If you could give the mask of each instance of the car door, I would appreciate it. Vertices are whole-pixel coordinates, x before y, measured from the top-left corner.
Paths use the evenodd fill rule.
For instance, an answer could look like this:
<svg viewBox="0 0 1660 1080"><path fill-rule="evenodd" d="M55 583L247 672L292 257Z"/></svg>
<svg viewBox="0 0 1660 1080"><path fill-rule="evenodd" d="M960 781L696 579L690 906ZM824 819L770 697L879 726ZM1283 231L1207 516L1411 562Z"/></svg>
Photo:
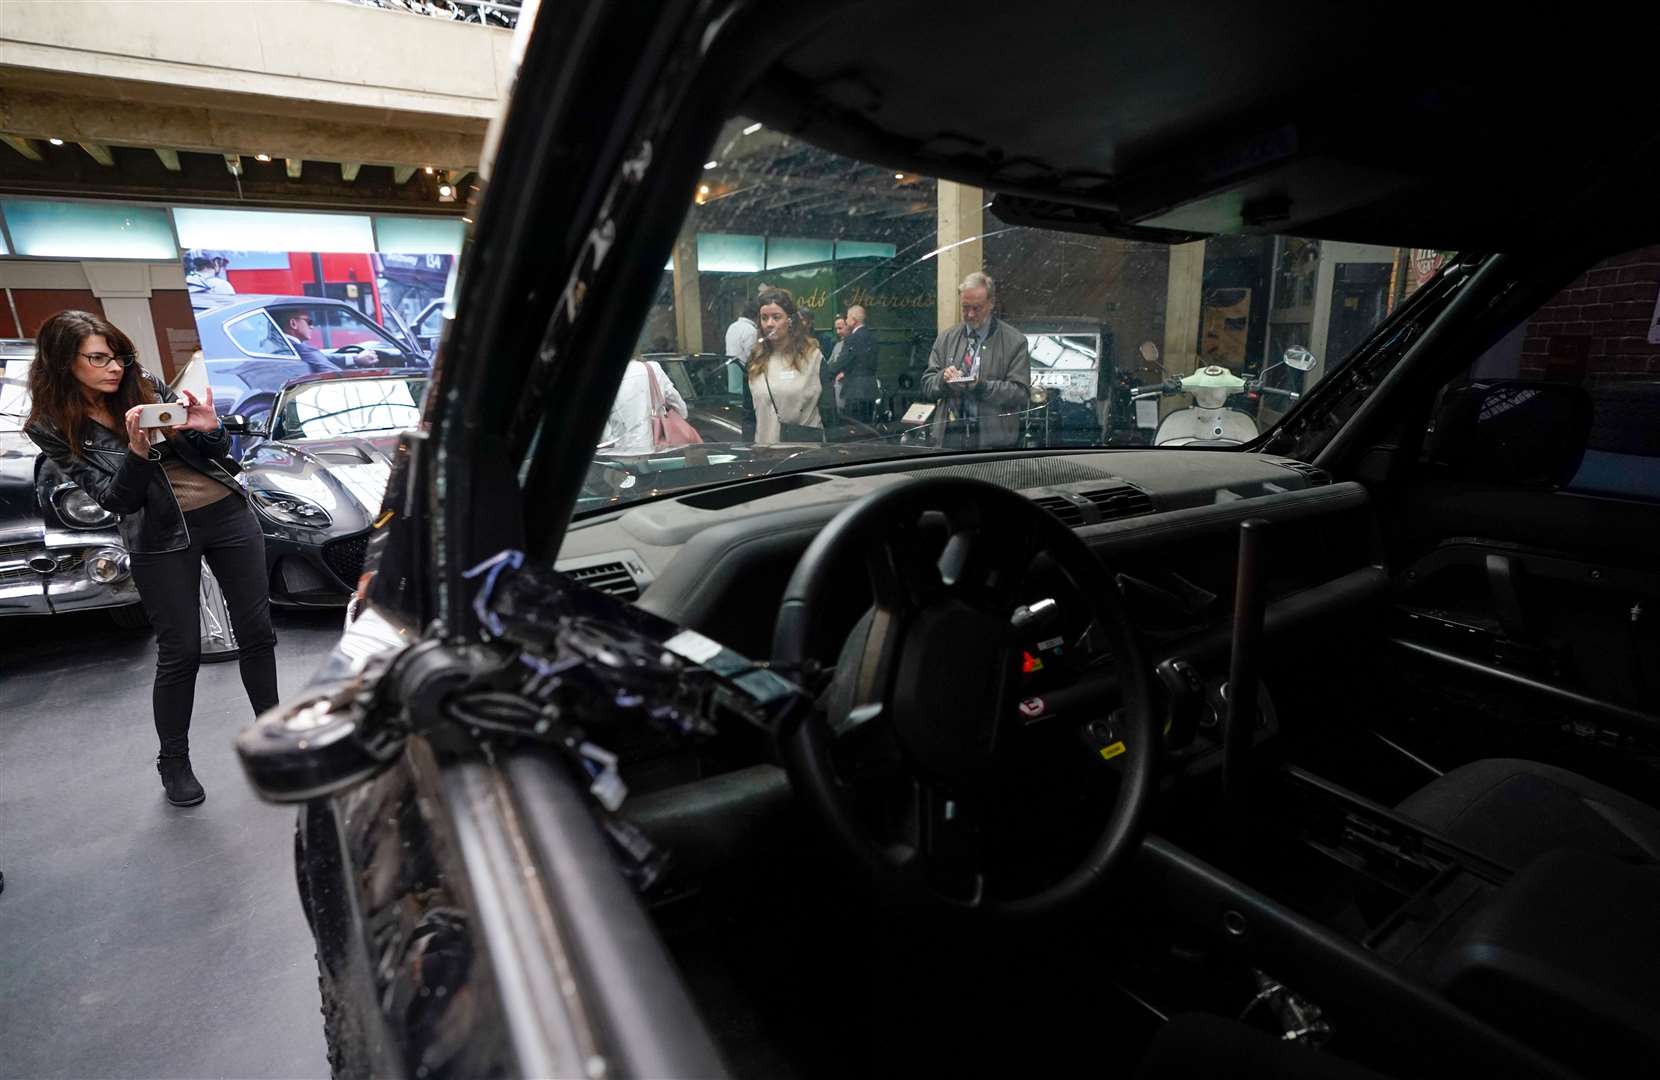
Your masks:
<svg viewBox="0 0 1660 1080"><path fill-rule="evenodd" d="M1393 532L1396 608L1386 641L1389 658L1389 726L1402 732L1418 752L1443 769L1478 756L1528 756L1635 786L1654 782L1650 763L1660 759L1660 428L1660 334L1652 333L1660 285L1660 246L1649 246L1598 261L1508 331L1440 390L1422 452L1398 487ZM1460 421L1459 409L1474 407L1474 422ZM1510 426L1489 436L1474 428Z"/></svg>

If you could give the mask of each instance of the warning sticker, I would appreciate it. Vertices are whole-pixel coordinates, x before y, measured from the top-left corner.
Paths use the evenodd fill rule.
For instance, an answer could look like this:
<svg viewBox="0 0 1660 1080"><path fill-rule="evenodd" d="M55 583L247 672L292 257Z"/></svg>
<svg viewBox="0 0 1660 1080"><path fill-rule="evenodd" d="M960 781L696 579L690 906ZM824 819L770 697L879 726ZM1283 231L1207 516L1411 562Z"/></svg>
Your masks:
<svg viewBox="0 0 1660 1080"><path fill-rule="evenodd" d="M1127 749L1125 743L1121 740L1112 743L1099 749L1100 756L1105 760L1110 760L1125 753Z"/></svg>

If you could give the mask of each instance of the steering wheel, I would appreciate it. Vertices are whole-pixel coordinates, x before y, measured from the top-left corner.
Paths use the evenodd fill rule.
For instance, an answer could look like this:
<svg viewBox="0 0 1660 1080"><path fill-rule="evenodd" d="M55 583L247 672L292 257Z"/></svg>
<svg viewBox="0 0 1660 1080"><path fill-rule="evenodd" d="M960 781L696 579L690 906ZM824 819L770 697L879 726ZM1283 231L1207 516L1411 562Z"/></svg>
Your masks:
<svg viewBox="0 0 1660 1080"><path fill-rule="evenodd" d="M779 748L793 785L842 843L889 885L951 906L997 917L1044 913L1085 897L1123 868L1137 844L1152 795L1158 735L1142 652L1111 575L1078 536L1051 514L1009 489L966 477L923 478L904 481L860 499L831 521L803 554L786 588L775 627L772 659L781 667L800 667L810 660L833 594L847 587L835 577L862 555L875 603L845 647L825 708L803 709L778 732ZM1033 561L1043 552L1076 591L1064 601L1084 604L1113 652L1123 708L1113 719L1121 773L1116 802L1084 857L1057 881L1027 896L995 896L988 887L981 828L996 812L1001 752L1018 732L1022 644L1010 618L1029 598L1021 593ZM912 797L897 829L882 829L868 822L867 781L908 788ZM882 743L889 750L875 777L837 762Z"/></svg>

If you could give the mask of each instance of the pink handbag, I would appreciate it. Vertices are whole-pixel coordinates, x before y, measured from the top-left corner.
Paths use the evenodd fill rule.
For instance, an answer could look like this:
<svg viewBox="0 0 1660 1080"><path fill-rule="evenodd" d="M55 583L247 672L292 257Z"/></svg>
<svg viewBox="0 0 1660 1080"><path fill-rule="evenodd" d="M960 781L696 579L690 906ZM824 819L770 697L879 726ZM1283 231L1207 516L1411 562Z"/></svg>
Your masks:
<svg viewBox="0 0 1660 1080"><path fill-rule="evenodd" d="M654 370L649 362L641 361L647 374L650 390L651 420L654 450L702 443L701 437L688 421L668 406L657 380Z"/></svg>

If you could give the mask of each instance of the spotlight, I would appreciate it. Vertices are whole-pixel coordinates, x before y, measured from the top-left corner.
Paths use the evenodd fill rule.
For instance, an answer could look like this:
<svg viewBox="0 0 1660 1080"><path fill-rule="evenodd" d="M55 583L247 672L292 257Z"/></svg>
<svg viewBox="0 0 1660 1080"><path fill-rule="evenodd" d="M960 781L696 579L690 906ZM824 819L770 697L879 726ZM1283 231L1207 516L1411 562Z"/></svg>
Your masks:
<svg viewBox="0 0 1660 1080"><path fill-rule="evenodd" d="M60 147L64 145L64 140L60 138L52 137L47 140L51 145Z"/></svg>
<svg viewBox="0 0 1660 1080"><path fill-rule="evenodd" d="M719 166L718 160L710 160L703 165L704 169L709 171Z"/></svg>
<svg viewBox="0 0 1660 1080"><path fill-rule="evenodd" d="M255 155L255 160L264 163L269 163L272 159L271 155L262 153L260 153Z"/></svg>
<svg viewBox="0 0 1660 1080"><path fill-rule="evenodd" d="M760 123L754 123L743 129L742 134L745 135L751 135L761 130L763 125Z"/></svg>

